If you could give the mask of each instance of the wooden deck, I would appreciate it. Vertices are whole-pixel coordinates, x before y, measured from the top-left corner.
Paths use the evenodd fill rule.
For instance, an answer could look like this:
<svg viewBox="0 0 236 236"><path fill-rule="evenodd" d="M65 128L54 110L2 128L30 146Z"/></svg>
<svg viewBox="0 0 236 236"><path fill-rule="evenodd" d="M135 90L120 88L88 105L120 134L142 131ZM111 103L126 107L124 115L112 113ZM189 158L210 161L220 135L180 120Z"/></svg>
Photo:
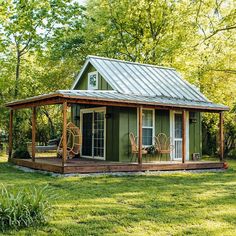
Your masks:
<svg viewBox="0 0 236 236"><path fill-rule="evenodd" d="M53 158L36 158L35 163L30 159L12 159L9 161L17 165L34 169L52 172L57 173L67 174L72 173L98 173L121 172L126 172L149 171L160 171L183 170L188 170L211 169L223 169L227 163L221 162L189 161L185 163L177 162L170 162L165 161L159 162L153 162L140 164L136 163L124 163L103 161L86 159L82 158L75 158L72 160L68 160L63 167L61 159Z"/></svg>

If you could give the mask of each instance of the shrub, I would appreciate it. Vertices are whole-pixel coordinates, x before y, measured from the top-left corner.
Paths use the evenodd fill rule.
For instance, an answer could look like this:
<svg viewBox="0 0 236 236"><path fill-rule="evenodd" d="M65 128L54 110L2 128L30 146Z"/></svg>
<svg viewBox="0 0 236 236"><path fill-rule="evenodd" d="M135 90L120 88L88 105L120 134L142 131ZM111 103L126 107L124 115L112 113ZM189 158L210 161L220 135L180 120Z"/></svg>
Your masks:
<svg viewBox="0 0 236 236"><path fill-rule="evenodd" d="M50 205L48 197L47 190L46 192L47 187L41 188L34 188L31 190L27 189L23 189L16 193L12 193L3 186L0 192L0 231L3 231L12 229L16 229L33 226L40 225L46 223L49 215Z"/></svg>
<svg viewBox="0 0 236 236"><path fill-rule="evenodd" d="M12 157L15 158L26 159L30 159L31 157L28 151L27 152L27 148L23 147L21 148L19 148L15 150Z"/></svg>
<svg viewBox="0 0 236 236"><path fill-rule="evenodd" d="M231 150L228 154L228 157L232 159L236 159L236 149L233 149L235 150Z"/></svg>

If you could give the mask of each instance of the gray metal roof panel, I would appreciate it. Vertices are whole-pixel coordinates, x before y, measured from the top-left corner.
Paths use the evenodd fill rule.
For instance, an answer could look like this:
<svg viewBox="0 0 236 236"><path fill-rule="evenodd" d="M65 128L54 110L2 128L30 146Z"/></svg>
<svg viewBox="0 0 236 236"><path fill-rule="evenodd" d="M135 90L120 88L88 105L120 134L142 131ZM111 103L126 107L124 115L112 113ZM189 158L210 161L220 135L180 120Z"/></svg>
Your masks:
<svg viewBox="0 0 236 236"><path fill-rule="evenodd" d="M134 62L123 61L114 59L100 57L94 56L88 56L85 65L82 69L82 71L79 75L77 81L73 84L72 89L74 89L84 71L86 66L91 63L114 90L120 93L125 94L133 95L152 96L160 96L177 99L181 99L195 101L210 102L197 88L181 78L179 74L175 69L146 64L142 64Z"/></svg>
<svg viewBox="0 0 236 236"><path fill-rule="evenodd" d="M143 96L131 94L123 94L116 92L118 91L110 90L60 90L56 92L67 96L72 96L85 97L92 98L96 99L97 98L110 100L109 99L120 101L119 100L125 101L123 100L130 101L140 103L148 103L153 105L158 104L167 105L171 105L174 107L179 107L184 106L182 107L197 108L208 108L217 109L228 110L228 107L225 106L220 104L216 104L211 102L205 102L189 100L185 100L181 99L155 96Z"/></svg>

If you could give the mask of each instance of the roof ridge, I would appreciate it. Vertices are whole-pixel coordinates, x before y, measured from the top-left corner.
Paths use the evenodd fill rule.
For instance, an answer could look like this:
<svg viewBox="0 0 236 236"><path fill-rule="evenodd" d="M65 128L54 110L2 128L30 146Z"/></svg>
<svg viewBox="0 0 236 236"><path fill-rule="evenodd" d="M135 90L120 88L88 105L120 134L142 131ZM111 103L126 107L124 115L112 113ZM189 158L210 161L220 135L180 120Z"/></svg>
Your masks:
<svg viewBox="0 0 236 236"><path fill-rule="evenodd" d="M93 55L89 55L85 58L89 59L87 58L94 58L107 60L119 62L124 63L134 64L144 66L154 67L159 68L171 70L175 70L176 72L176 69L171 67L163 66L159 66L157 65L144 63L136 62L129 61L117 59L105 57L97 56Z"/></svg>

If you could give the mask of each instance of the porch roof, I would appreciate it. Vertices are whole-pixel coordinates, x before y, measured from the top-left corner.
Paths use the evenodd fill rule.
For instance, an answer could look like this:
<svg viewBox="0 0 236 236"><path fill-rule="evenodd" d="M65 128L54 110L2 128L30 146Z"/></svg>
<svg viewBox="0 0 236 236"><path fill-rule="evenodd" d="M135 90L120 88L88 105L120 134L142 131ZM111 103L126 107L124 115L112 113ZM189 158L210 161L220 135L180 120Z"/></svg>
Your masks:
<svg viewBox="0 0 236 236"><path fill-rule="evenodd" d="M142 105L146 107L162 108L169 109L173 108L178 109L186 109L204 111L215 112L228 111L229 107L220 104L216 104L212 102L208 101L197 101L186 99L182 99L172 98L161 96L146 96L130 94L123 94L113 90L59 90L54 93L46 94L33 97L22 100L14 101L6 104L6 106L13 109L18 109L42 105L59 104L68 101L68 103L77 103L86 104L116 106L121 106L136 107Z"/></svg>

